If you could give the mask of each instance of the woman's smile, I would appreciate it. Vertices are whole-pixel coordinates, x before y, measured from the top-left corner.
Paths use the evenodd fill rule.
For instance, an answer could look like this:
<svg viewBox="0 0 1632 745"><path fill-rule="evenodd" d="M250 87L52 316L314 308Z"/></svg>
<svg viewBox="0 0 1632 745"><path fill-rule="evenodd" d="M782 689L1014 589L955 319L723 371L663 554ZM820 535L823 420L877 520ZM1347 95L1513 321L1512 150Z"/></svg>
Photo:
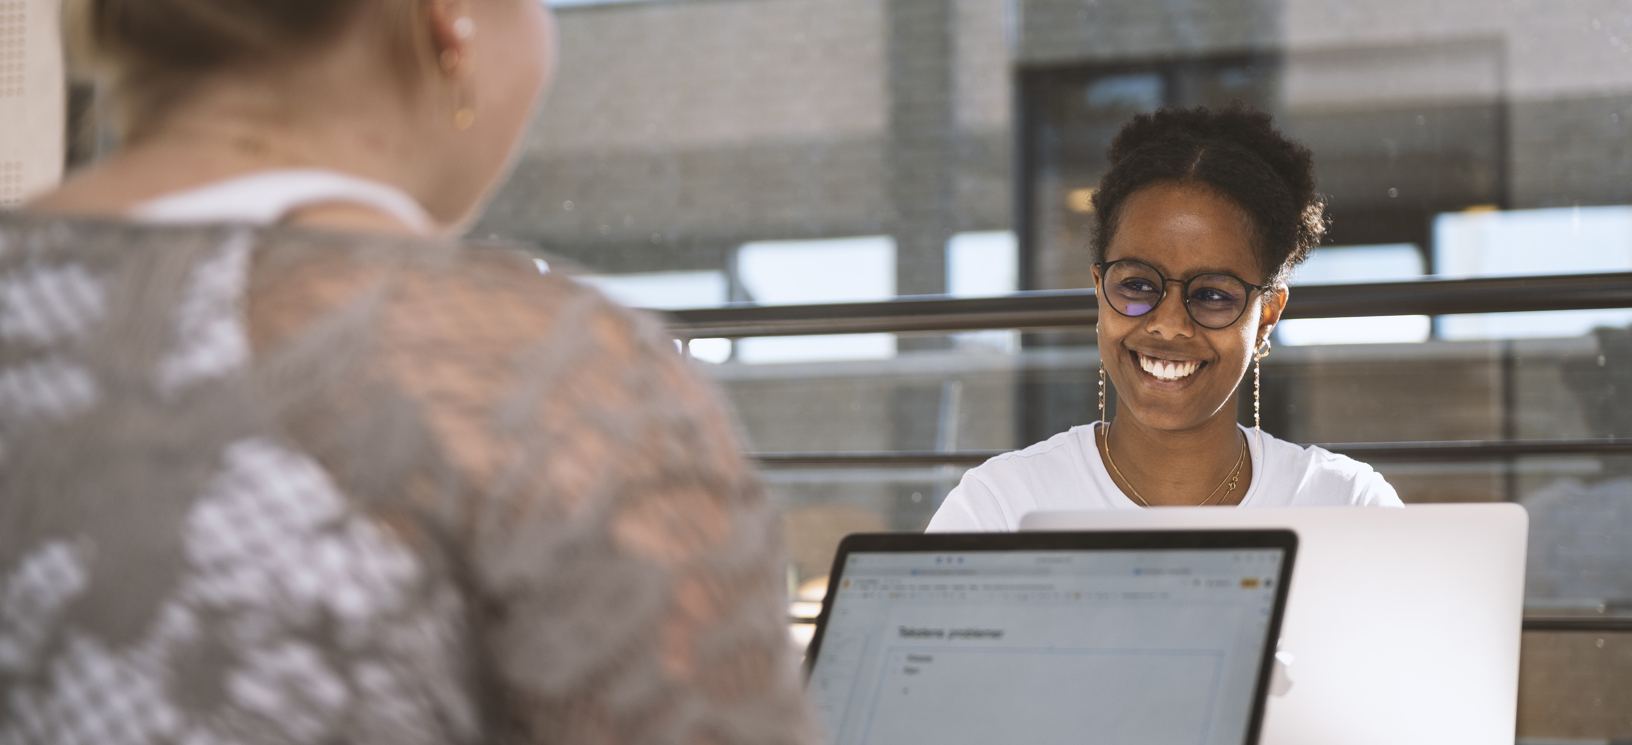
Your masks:
<svg viewBox="0 0 1632 745"><path fill-rule="evenodd" d="M1198 371L1205 363L1195 359L1176 359L1169 356L1161 356L1143 353L1136 350L1130 350L1131 355L1142 370L1149 376L1154 378L1158 381L1171 383L1186 379Z"/></svg>

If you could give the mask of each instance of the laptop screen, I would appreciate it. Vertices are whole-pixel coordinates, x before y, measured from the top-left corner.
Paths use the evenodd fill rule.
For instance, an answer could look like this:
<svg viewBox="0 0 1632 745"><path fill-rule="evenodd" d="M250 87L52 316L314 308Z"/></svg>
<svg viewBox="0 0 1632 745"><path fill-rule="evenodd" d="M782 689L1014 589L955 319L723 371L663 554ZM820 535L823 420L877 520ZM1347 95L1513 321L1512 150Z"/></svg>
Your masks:
<svg viewBox="0 0 1632 745"><path fill-rule="evenodd" d="M841 555L812 654L808 687L828 741L835 744L1078 743L1243 745L1257 730L1273 631L1277 629L1290 547L1136 548L1021 550L848 551Z"/></svg>

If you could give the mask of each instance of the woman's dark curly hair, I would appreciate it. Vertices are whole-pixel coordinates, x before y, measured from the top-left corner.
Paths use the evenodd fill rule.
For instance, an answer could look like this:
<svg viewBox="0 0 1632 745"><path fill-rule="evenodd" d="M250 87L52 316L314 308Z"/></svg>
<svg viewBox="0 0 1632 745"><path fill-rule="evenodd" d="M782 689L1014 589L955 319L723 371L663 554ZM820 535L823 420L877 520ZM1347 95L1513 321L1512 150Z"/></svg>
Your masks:
<svg viewBox="0 0 1632 745"><path fill-rule="evenodd" d="M1227 198L1251 218L1261 268L1270 286L1284 285L1291 268L1304 260L1328 230L1323 198L1316 194L1312 152L1276 131L1270 116L1237 103L1216 112L1207 108L1167 109L1137 116L1122 128L1108 150L1109 167L1092 199L1097 222L1092 248L1095 261L1104 261L1108 245L1117 228L1120 210L1128 198L1144 188L1161 183L1199 184Z"/></svg>

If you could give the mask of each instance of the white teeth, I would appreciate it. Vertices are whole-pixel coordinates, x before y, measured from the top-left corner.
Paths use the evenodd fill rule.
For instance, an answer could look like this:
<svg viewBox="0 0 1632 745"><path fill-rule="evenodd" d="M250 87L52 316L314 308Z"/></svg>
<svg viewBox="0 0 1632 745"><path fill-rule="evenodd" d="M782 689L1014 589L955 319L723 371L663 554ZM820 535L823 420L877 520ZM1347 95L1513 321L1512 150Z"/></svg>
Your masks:
<svg viewBox="0 0 1632 745"><path fill-rule="evenodd" d="M1137 352L1136 357L1145 371L1160 380L1167 381L1176 381L1192 374L1200 367L1201 362L1196 360L1182 361L1172 361L1153 358Z"/></svg>

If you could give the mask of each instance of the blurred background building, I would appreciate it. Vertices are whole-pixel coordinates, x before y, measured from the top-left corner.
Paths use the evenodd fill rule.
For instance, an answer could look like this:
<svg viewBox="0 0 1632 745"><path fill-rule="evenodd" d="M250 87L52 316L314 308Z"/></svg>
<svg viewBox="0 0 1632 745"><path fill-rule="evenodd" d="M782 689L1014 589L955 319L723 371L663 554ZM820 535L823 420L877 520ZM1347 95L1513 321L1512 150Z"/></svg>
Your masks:
<svg viewBox="0 0 1632 745"><path fill-rule="evenodd" d="M562 72L514 175L473 232L521 241L581 267L590 280L629 304L658 309L872 302L908 295L1001 296L1018 291L1088 289L1089 200L1111 136L1133 114L1167 105L1251 103L1313 149L1334 222L1331 239L1297 275L1298 285L1632 271L1632 5L1616 0L669 0L641 2L558 2ZM1632 435L1632 309L1417 316L1378 309L1358 318L1308 318L1283 323L1265 370L1265 428L1297 443L1585 441ZM749 448L760 453L960 453L1017 448L1096 417L1092 328L690 339L689 350L736 404ZM1534 520L1529 592L1533 613L1614 614L1632 601L1632 457L1612 453L1525 453L1473 458L1372 458L1408 501L1519 500ZM866 459L849 464L789 459L765 471L786 518L794 584L822 580L839 536L859 529L919 530L968 464ZM1632 736L1632 642L1623 635L1527 634L1522 736L1595 742Z"/></svg>

